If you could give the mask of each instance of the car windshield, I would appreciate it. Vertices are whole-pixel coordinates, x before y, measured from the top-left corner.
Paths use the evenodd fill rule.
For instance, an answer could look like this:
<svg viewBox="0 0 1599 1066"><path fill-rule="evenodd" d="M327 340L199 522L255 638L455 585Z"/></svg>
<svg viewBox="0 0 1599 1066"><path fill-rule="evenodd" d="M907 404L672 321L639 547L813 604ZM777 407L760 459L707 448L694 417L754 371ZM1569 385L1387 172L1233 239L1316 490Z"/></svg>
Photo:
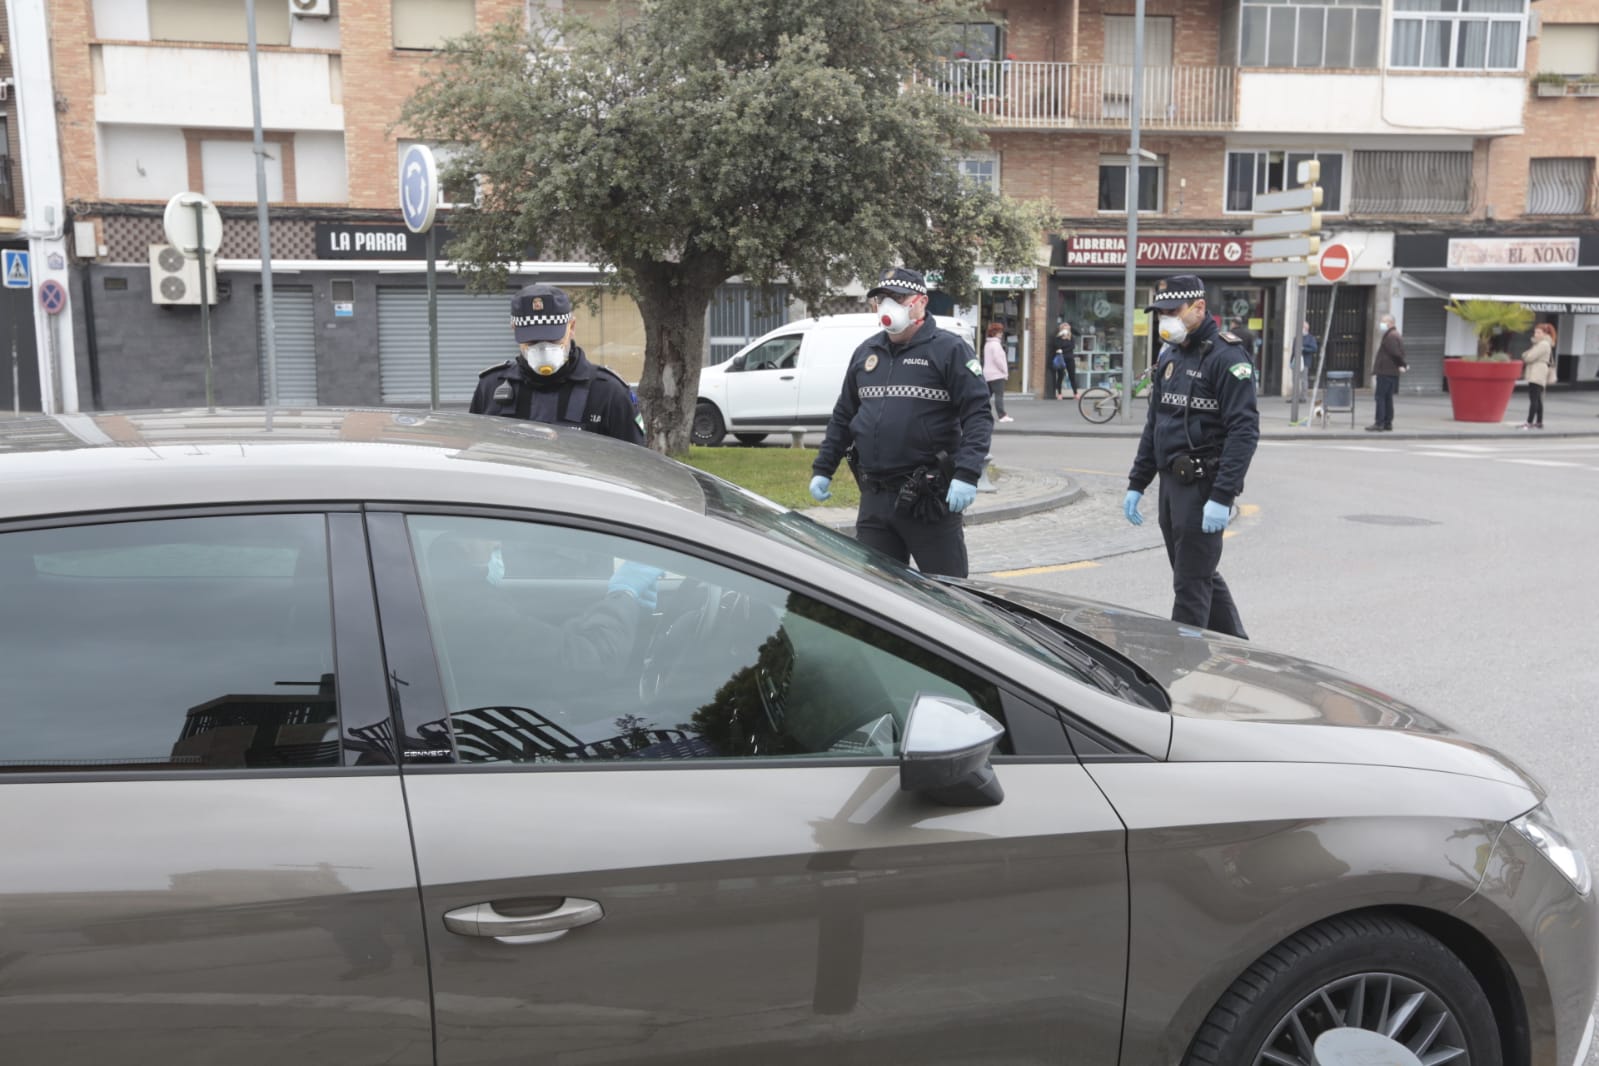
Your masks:
<svg viewBox="0 0 1599 1066"><path fill-rule="evenodd" d="M799 513L787 510L762 497L703 472L694 471L706 498L707 514L755 529L764 535L792 544L891 586L897 592L920 601L1057 670L1064 671L1080 681L1120 696L1127 695L1080 658L1061 654L1058 643L1030 633L1011 612L996 608L991 602L909 568Z"/></svg>

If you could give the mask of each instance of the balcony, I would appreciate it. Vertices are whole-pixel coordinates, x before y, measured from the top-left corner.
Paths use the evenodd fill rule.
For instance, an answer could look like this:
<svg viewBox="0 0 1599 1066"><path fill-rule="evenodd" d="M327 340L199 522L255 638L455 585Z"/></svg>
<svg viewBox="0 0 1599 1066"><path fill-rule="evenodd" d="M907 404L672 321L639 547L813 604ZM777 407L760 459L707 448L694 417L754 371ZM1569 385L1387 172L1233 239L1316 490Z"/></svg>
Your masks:
<svg viewBox="0 0 1599 1066"><path fill-rule="evenodd" d="M252 125L250 80L247 51L236 46L184 47L139 43L95 44L92 57L95 86L95 117L98 123L222 129L249 129ZM338 55L304 51L262 51L259 56L263 128L343 132L344 125L341 69Z"/></svg>
<svg viewBox="0 0 1599 1066"><path fill-rule="evenodd" d="M1294 70L1242 68L1238 75L1238 109L1235 129L1240 132L1321 134L1334 135L1383 134L1500 134L1520 131L1526 94L1525 77L1518 73L1390 70L1386 73L1308 68Z"/></svg>
<svg viewBox="0 0 1599 1066"><path fill-rule="evenodd" d="M918 79L919 83L978 112L981 124L990 129L1113 130L1130 128L1133 68L1128 65L972 60L947 61L932 79ZM1229 130L1235 126L1235 67L1147 67L1143 73L1142 129L1150 130Z"/></svg>

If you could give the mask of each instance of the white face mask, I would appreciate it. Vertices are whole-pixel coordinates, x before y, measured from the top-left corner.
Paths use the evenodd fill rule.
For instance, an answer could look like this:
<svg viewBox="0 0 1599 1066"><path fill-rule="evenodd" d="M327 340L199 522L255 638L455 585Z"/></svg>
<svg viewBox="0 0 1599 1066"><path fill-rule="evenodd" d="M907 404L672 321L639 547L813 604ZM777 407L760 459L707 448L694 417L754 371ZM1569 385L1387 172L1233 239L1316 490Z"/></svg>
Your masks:
<svg viewBox="0 0 1599 1066"><path fill-rule="evenodd" d="M1180 317L1161 315L1158 321L1158 332L1162 340L1170 344L1181 345L1188 335L1188 329L1183 323Z"/></svg>
<svg viewBox="0 0 1599 1066"><path fill-rule="evenodd" d="M525 360L530 369L540 376L548 376L554 373L564 365L568 357L568 347L564 342L548 343L539 342L528 345L523 354Z"/></svg>
<svg viewBox="0 0 1599 1066"><path fill-rule="evenodd" d="M1379 325L1379 332L1383 333L1387 332L1390 327L1388 323L1382 321Z"/></svg>
<svg viewBox="0 0 1599 1066"><path fill-rule="evenodd" d="M892 298L886 296L879 299L878 310L880 324L891 334L897 334L903 332L911 323L910 309Z"/></svg>

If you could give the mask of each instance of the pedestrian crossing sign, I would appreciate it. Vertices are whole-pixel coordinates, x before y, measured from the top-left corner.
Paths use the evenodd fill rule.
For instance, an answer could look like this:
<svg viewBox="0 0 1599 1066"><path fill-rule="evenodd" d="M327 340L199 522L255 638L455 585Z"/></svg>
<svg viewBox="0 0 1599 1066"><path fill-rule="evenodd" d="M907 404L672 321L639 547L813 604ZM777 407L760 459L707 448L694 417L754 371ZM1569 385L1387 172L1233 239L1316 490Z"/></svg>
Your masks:
<svg viewBox="0 0 1599 1066"><path fill-rule="evenodd" d="M0 252L0 275L3 275L4 288L31 288L31 279L28 252L23 250L6 249Z"/></svg>

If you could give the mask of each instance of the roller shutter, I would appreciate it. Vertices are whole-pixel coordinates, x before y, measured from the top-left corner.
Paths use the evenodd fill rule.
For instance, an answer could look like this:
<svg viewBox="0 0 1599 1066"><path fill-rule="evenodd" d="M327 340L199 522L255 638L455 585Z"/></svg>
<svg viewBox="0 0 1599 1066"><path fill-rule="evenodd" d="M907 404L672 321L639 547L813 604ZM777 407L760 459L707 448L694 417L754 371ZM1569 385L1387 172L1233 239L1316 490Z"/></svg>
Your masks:
<svg viewBox="0 0 1599 1066"><path fill-rule="evenodd" d="M313 290L308 287L274 287L273 304L277 371L278 405L288 407L314 406L318 403ZM256 304L262 404L269 403L269 394L264 293L258 288Z"/></svg>
<svg viewBox="0 0 1599 1066"><path fill-rule="evenodd" d="M1443 365L1447 313L1442 299L1405 299L1402 335L1409 369L1400 379L1400 388L1402 392L1437 393L1443 389Z"/></svg>
<svg viewBox="0 0 1599 1066"><path fill-rule="evenodd" d="M438 291L437 298L440 403L465 406L471 400L481 369L516 356L516 346L511 329L508 294L480 295L457 291ZM426 290L421 288L382 288L378 289L380 385L383 404L426 404L430 402L429 346Z"/></svg>

